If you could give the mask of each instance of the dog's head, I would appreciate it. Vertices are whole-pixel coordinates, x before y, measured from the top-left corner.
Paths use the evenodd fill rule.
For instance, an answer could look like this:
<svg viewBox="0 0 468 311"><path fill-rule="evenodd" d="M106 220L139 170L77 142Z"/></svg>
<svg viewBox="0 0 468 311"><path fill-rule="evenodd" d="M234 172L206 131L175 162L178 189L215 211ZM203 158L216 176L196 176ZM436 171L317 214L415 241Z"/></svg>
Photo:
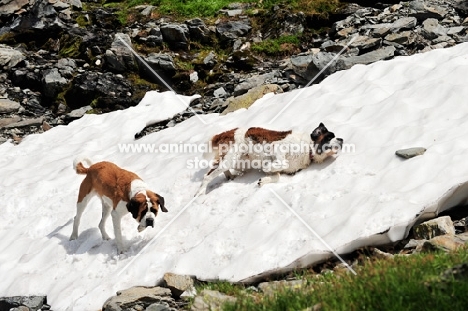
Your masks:
<svg viewBox="0 0 468 311"><path fill-rule="evenodd" d="M343 144L343 138L336 138L334 133L329 131L322 122L319 125L310 135L312 141L314 146L314 161L323 161L327 156L335 154L340 150ZM315 158L315 156L316 155L319 157Z"/></svg>
<svg viewBox="0 0 468 311"><path fill-rule="evenodd" d="M154 220L157 215L160 207L162 212L169 212L165 207L165 203L163 197L151 191L146 190L146 194L142 192L137 193L127 204L127 209L132 215L135 220L139 223L138 227L138 231L141 232L149 226L154 227Z"/></svg>

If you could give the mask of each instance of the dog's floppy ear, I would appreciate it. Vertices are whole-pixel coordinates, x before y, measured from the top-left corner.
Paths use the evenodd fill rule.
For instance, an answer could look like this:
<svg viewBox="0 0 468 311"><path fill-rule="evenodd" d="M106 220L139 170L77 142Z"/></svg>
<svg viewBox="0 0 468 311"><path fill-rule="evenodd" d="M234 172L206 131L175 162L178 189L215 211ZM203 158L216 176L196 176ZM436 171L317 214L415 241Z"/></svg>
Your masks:
<svg viewBox="0 0 468 311"><path fill-rule="evenodd" d="M139 212L140 202L139 202L134 198L132 198L127 204L126 206L128 211L131 213L133 218L136 219L137 219Z"/></svg>
<svg viewBox="0 0 468 311"><path fill-rule="evenodd" d="M160 207L162 212L168 212L168 211L165 207L165 201L163 197L157 194L156 195L158 198L158 203Z"/></svg>

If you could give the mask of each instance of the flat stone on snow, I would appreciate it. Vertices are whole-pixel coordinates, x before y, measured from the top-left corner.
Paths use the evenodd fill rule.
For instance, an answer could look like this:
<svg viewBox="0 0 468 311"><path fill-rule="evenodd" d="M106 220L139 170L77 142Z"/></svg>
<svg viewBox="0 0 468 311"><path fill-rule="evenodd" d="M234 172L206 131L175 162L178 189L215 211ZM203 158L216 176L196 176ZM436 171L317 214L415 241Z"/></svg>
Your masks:
<svg viewBox="0 0 468 311"><path fill-rule="evenodd" d="M419 155L423 155L425 153L426 149L427 148L419 147L414 147L416 148L412 148L397 150L395 153L396 155L405 159L408 159Z"/></svg>

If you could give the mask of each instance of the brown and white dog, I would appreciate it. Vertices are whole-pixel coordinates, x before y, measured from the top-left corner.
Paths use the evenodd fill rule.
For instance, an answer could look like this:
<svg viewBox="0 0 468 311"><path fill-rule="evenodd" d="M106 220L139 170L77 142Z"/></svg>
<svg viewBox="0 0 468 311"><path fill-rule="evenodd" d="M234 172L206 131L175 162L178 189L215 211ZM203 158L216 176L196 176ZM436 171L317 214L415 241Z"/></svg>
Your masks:
<svg viewBox="0 0 468 311"><path fill-rule="evenodd" d="M224 173L227 179L232 179L236 176L242 175L247 169L257 169L269 174L257 182L259 186L269 183L278 182L280 173L293 174L306 168L312 163L320 163L328 157L337 153L342 147L343 139L335 137L334 133L328 131L328 129L321 123L311 134L297 133L290 131L277 131L256 127L245 129L236 128L216 135L211 140L212 150L211 154L215 153L212 163L213 167L204 177L202 184L196 195L205 193L207 185L221 173Z"/></svg>
<svg viewBox="0 0 468 311"><path fill-rule="evenodd" d="M74 219L73 230L69 240L77 239L81 216L91 198L96 195L100 197L102 204L102 218L99 224L99 228L104 240L110 239L105 230L105 222L110 214L112 217L115 237L118 253L124 252L121 229L121 218L126 214L130 212L135 220L139 223L137 228L140 233L149 226L154 227L154 220L160 207L163 212L168 212L164 205L164 198L150 190L140 177L134 173L123 169L110 162L99 162L94 164L87 158L83 157L79 157L74 160L73 166L76 173L86 175L80 186L77 204L77 212ZM83 162L90 166L87 168L84 166Z"/></svg>

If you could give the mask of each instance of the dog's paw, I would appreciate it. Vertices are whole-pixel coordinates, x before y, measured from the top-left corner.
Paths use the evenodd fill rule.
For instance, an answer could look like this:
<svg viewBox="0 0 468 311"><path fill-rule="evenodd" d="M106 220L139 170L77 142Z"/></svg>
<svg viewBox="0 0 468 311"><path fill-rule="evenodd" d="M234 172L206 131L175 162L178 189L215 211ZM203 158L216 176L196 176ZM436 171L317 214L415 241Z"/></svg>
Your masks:
<svg viewBox="0 0 468 311"><path fill-rule="evenodd" d="M261 187L264 185L264 181L262 181L262 178L260 178L257 183L258 186Z"/></svg>
<svg viewBox="0 0 468 311"><path fill-rule="evenodd" d="M72 234L69 239L71 241L76 240L78 236L76 234Z"/></svg>

